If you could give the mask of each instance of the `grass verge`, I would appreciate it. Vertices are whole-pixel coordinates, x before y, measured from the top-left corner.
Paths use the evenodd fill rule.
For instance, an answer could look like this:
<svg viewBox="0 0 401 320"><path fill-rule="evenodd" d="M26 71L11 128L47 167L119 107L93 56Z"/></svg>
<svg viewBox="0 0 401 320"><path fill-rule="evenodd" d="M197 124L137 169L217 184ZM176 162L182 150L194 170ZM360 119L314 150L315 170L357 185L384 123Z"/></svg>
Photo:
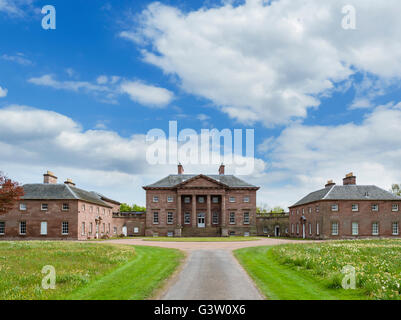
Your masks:
<svg viewBox="0 0 401 320"><path fill-rule="evenodd" d="M315 276L307 272L298 267L284 264L278 260L273 251L274 247L254 247L250 248L239 249L234 251L235 256L254 281L261 291L268 299L277 300L347 300L364 299L367 297L359 290L347 290L335 288L330 288L328 281L323 278ZM302 244L294 246L302 246Z"/></svg>
<svg viewBox="0 0 401 320"><path fill-rule="evenodd" d="M20 241L0 242L0 300L36 300L59 299L145 299L170 275L179 264L183 254L176 250L157 248L148 248L119 245L70 242ZM52 265L56 271L56 290L44 290L41 285L44 274L40 273L45 265ZM108 285L108 290L104 290L104 285Z"/></svg>

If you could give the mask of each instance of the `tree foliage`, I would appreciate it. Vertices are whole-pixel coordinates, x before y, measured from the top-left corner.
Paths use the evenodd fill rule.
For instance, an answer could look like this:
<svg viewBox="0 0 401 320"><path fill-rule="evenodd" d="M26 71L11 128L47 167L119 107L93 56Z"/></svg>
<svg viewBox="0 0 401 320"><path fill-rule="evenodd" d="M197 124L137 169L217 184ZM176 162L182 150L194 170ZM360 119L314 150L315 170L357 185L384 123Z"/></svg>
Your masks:
<svg viewBox="0 0 401 320"><path fill-rule="evenodd" d="M0 173L0 213L5 213L12 209L24 194L23 188L17 182L13 181L5 176L1 171Z"/></svg>
<svg viewBox="0 0 401 320"><path fill-rule="evenodd" d="M120 206L120 212L145 212L147 208L134 204L131 206L129 204L123 203Z"/></svg>

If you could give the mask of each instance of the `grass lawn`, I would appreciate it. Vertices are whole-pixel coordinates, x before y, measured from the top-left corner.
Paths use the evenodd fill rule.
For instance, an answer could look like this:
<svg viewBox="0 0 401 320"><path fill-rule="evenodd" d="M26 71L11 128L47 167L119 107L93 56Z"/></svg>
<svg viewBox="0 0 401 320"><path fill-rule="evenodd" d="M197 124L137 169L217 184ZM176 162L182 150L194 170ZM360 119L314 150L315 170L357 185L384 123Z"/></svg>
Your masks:
<svg viewBox="0 0 401 320"><path fill-rule="evenodd" d="M290 265L282 264L273 251L276 247L253 247L233 251L236 257L248 273L253 279L259 288L268 299L277 300L328 300L351 299L362 299L367 298L358 290L346 290L335 288L330 288L329 282L323 278L315 276L301 268ZM297 244L296 246L303 246L303 244ZM285 246L279 246L280 248Z"/></svg>
<svg viewBox="0 0 401 320"><path fill-rule="evenodd" d="M248 241L252 241L259 240L262 238L256 237L248 237L232 236L230 237L153 237L143 238L143 241L157 241L178 242L231 242Z"/></svg>
<svg viewBox="0 0 401 320"><path fill-rule="evenodd" d="M149 247L70 242L45 242L41 241L27 242L0 242L0 300L25 299L23 300L55 299L146 299L169 277L179 264L184 255L177 250ZM51 265L55 267L56 273L56 290L44 290L41 286L42 279L45 275L40 272L45 265Z"/></svg>

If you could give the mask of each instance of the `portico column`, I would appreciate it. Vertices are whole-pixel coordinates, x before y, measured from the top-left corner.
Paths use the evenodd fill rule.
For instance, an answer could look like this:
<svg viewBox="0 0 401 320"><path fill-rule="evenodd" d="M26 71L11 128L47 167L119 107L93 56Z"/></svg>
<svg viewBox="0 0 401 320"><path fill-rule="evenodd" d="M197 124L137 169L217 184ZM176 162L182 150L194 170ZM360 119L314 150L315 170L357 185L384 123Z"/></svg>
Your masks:
<svg viewBox="0 0 401 320"><path fill-rule="evenodd" d="M195 229L197 223L196 214L196 195L194 194L192 194L192 225Z"/></svg>
<svg viewBox="0 0 401 320"><path fill-rule="evenodd" d="M207 227L210 227L211 225L211 196L209 193L207 196L207 217L206 221L207 223Z"/></svg>
<svg viewBox="0 0 401 320"><path fill-rule="evenodd" d="M178 195L177 198L177 224L178 226L182 226L182 220L181 203L181 195Z"/></svg>
<svg viewBox="0 0 401 320"><path fill-rule="evenodd" d="M226 207L225 198L225 194L222 195L221 215L221 225L222 227L226 227Z"/></svg>

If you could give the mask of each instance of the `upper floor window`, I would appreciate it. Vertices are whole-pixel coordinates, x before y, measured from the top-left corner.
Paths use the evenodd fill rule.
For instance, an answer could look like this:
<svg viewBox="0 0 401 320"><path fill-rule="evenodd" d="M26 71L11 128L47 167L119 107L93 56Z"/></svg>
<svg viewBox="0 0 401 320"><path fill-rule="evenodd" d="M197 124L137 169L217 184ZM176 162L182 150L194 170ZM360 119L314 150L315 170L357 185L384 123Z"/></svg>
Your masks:
<svg viewBox="0 0 401 320"><path fill-rule="evenodd" d="M376 212L379 211L379 205L378 204L374 204L370 207L373 209L371 210Z"/></svg>
<svg viewBox="0 0 401 320"><path fill-rule="evenodd" d="M43 204L45 203L41 204L41 210L43 211L47 211L48 209L48 204Z"/></svg>
<svg viewBox="0 0 401 320"><path fill-rule="evenodd" d="M320 211L320 207L318 206L316 206L316 212L318 213Z"/></svg>
<svg viewBox="0 0 401 320"><path fill-rule="evenodd" d="M357 204L352 204L352 211L357 212L355 211L359 211L359 205Z"/></svg>
<svg viewBox="0 0 401 320"><path fill-rule="evenodd" d="M159 222L159 214L158 212L154 212L153 215L153 222L154 224L158 224Z"/></svg>
<svg viewBox="0 0 401 320"><path fill-rule="evenodd" d="M106 213L106 209L104 207L102 211L103 211L103 215L104 214Z"/></svg>
<svg viewBox="0 0 401 320"><path fill-rule="evenodd" d="M64 211L68 211L69 209L69 204L68 203L64 203L62 206L62 210Z"/></svg>
<svg viewBox="0 0 401 320"><path fill-rule="evenodd" d="M250 202L250 198L247 196L243 198L243 202L245 203L249 203Z"/></svg>
<svg viewBox="0 0 401 320"><path fill-rule="evenodd" d="M399 211L399 207L398 204L393 204L392 207L392 211L395 212Z"/></svg>
<svg viewBox="0 0 401 320"><path fill-rule="evenodd" d="M184 203L190 203L190 197L184 197Z"/></svg>
<svg viewBox="0 0 401 320"><path fill-rule="evenodd" d="M305 213L305 209L303 207L302 209L302 214L304 214Z"/></svg>
<svg viewBox="0 0 401 320"><path fill-rule="evenodd" d="M198 198L198 202L200 203L204 203L205 202L205 198L202 196Z"/></svg>
<svg viewBox="0 0 401 320"><path fill-rule="evenodd" d="M244 224L249 224L250 222L250 217L249 212L245 212L244 215Z"/></svg>
<svg viewBox="0 0 401 320"><path fill-rule="evenodd" d="M85 211L85 205L84 203L81 207L81 210L84 211Z"/></svg>
<svg viewBox="0 0 401 320"><path fill-rule="evenodd" d="M235 224L235 212L230 212L229 219L229 223L231 224Z"/></svg>
<svg viewBox="0 0 401 320"><path fill-rule="evenodd" d="M212 202L215 203L219 203L219 197L212 197Z"/></svg>
<svg viewBox="0 0 401 320"><path fill-rule="evenodd" d="M297 208L296 212L297 216L299 214L299 210Z"/></svg>
<svg viewBox="0 0 401 320"><path fill-rule="evenodd" d="M157 196L153 196L153 202L155 203L159 202L159 197Z"/></svg>
<svg viewBox="0 0 401 320"><path fill-rule="evenodd" d="M236 201L235 197L229 197L229 201L230 203L234 203Z"/></svg>
<svg viewBox="0 0 401 320"><path fill-rule="evenodd" d="M167 202L170 203L172 203L174 201L174 197L172 196L168 196L167 198Z"/></svg>
<svg viewBox="0 0 401 320"><path fill-rule="evenodd" d="M335 212L339 210L338 204L334 204L331 206L331 210Z"/></svg>
<svg viewBox="0 0 401 320"><path fill-rule="evenodd" d="M167 215L167 224L173 224L173 212L168 212Z"/></svg>
<svg viewBox="0 0 401 320"><path fill-rule="evenodd" d="M96 210L99 215L100 210L99 206L98 208L97 206Z"/></svg>
<svg viewBox="0 0 401 320"><path fill-rule="evenodd" d="M312 213L312 209L313 208L309 207L309 213Z"/></svg>
<svg viewBox="0 0 401 320"><path fill-rule="evenodd" d="M90 206L89 210L90 209L89 211L92 213L93 211L93 206Z"/></svg>
<svg viewBox="0 0 401 320"><path fill-rule="evenodd" d="M25 203L20 203L20 211L26 211L27 209L27 207Z"/></svg>

